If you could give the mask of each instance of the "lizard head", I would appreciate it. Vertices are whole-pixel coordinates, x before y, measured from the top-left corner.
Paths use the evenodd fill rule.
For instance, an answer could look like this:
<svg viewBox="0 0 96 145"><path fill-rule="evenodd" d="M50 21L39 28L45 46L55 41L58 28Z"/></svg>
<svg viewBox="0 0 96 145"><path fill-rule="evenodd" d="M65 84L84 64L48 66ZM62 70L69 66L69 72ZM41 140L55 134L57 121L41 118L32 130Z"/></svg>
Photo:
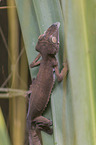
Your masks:
<svg viewBox="0 0 96 145"><path fill-rule="evenodd" d="M46 32L43 33L45 34L43 34L38 37L38 41L35 49L41 53L41 55L48 55L53 54L51 55L56 55L57 51L58 53L59 47L59 28L60 24L61 23L57 22L53 24L48 28Z"/></svg>

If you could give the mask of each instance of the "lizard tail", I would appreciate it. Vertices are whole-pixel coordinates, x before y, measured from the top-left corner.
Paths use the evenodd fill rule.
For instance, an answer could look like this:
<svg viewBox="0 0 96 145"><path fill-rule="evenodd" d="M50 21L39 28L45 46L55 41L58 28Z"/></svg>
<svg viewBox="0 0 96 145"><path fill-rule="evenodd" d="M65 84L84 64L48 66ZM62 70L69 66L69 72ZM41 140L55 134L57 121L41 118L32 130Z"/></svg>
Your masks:
<svg viewBox="0 0 96 145"><path fill-rule="evenodd" d="M25 138L24 145L42 145L41 132L41 131L36 129L36 127L31 124L31 123L27 121L27 125L25 131Z"/></svg>
<svg viewBox="0 0 96 145"><path fill-rule="evenodd" d="M42 145L41 134L41 132L36 130L36 129L33 125L31 130L29 130L29 145Z"/></svg>

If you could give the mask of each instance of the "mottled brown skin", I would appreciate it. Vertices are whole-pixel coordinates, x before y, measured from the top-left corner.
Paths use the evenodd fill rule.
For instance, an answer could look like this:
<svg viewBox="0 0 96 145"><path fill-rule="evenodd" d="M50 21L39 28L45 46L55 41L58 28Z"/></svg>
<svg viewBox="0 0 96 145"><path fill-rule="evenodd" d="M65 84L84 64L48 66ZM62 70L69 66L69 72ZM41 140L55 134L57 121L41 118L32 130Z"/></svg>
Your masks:
<svg viewBox="0 0 96 145"><path fill-rule="evenodd" d="M37 134L38 130L42 130L48 133L48 134L52 134L52 128L49 127L52 125L52 121L51 121L46 118L42 116L42 114L46 107L48 103L49 99L53 86L54 81L53 78L53 67L55 70L55 72L58 79L60 81L62 80L64 75L66 75L67 71L67 65L63 68L60 74L59 73L58 67L58 63L55 56L58 52L59 48L59 27L60 23L58 22L50 26L45 33L39 36L38 41L36 46L36 50L40 53L39 54L29 67L34 67L40 65L39 70L39 71L35 80L34 79L30 88L30 92L32 92L29 99L29 105L27 117L27 124L29 132L29 144L32 145L41 145L41 143ZM37 60L42 56L42 60L40 61Z"/></svg>

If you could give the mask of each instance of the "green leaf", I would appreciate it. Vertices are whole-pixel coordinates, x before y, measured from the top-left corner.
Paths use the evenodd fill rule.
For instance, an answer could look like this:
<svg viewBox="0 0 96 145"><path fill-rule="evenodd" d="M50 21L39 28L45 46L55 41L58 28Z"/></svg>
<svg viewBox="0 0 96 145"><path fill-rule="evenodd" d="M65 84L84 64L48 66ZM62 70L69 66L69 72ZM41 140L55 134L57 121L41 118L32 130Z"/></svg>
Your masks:
<svg viewBox="0 0 96 145"><path fill-rule="evenodd" d="M71 103L72 107L73 117L72 121L74 124L74 128L73 132L74 136L74 141L72 137L70 144L67 137L66 141L66 145L96 145L96 102L96 91L95 87L96 79L96 56L95 58L96 50L96 20L96 10L95 6L96 2L93 0L85 1L87 0L82 0L78 1L74 0L60 0L62 1L61 5L62 3L63 12L65 20L65 34L66 44L68 57L70 76L71 89L72 101ZM70 110L70 106L67 108L69 111L67 111L68 115L66 116L70 115ZM68 121L66 119L66 126L70 125ZM66 136L70 136L70 133L67 132ZM71 127L69 130L71 131ZM70 104L69 102L68 105Z"/></svg>
<svg viewBox="0 0 96 145"><path fill-rule="evenodd" d="M7 130L3 116L1 109L0 110L0 144L3 145L11 145L10 141Z"/></svg>
<svg viewBox="0 0 96 145"><path fill-rule="evenodd" d="M26 2L25 0L16 0L16 4L19 17L21 28L23 36L25 46L27 55L28 56L28 60L29 64L33 61L37 54L35 50L35 48L38 37L40 33L38 25L36 16L33 4L34 3L30 0ZM34 69L31 74L32 74L32 77L34 77L36 73L36 70L38 69Z"/></svg>

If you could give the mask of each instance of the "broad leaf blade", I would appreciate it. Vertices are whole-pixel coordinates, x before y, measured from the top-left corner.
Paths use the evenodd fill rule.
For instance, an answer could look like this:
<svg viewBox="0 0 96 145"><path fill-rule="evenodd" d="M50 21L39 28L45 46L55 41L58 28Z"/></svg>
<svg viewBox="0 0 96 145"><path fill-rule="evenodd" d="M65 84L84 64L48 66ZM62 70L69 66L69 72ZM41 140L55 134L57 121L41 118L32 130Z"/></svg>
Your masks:
<svg viewBox="0 0 96 145"><path fill-rule="evenodd" d="M73 117L74 127L75 129L73 133L74 135L74 143L71 139L71 143L78 145L83 145L81 144L88 145L96 145L96 126L95 121L96 123L95 114L95 105L96 91L94 87L95 86L96 78L94 74L96 73L96 57L95 59L96 50L95 45L96 47L95 40L96 34L92 34L96 31L96 19L95 10L96 12L94 5L95 5L95 1L91 0L87 1L80 0L82 1L70 0L62 0L63 12L65 19L65 26L66 30L65 31L67 51L68 53L68 57L70 72L70 77L72 93L72 103L73 113L74 119ZM68 139L65 144L68 145ZM68 126L68 122L66 121L67 126ZM70 134L66 134L67 136Z"/></svg>
<svg viewBox="0 0 96 145"><path fill-rule="evenodd" d="M3 116L1 109L0 110L0 144L3 145L11 145L10 141L7 130Z"/></svg>

